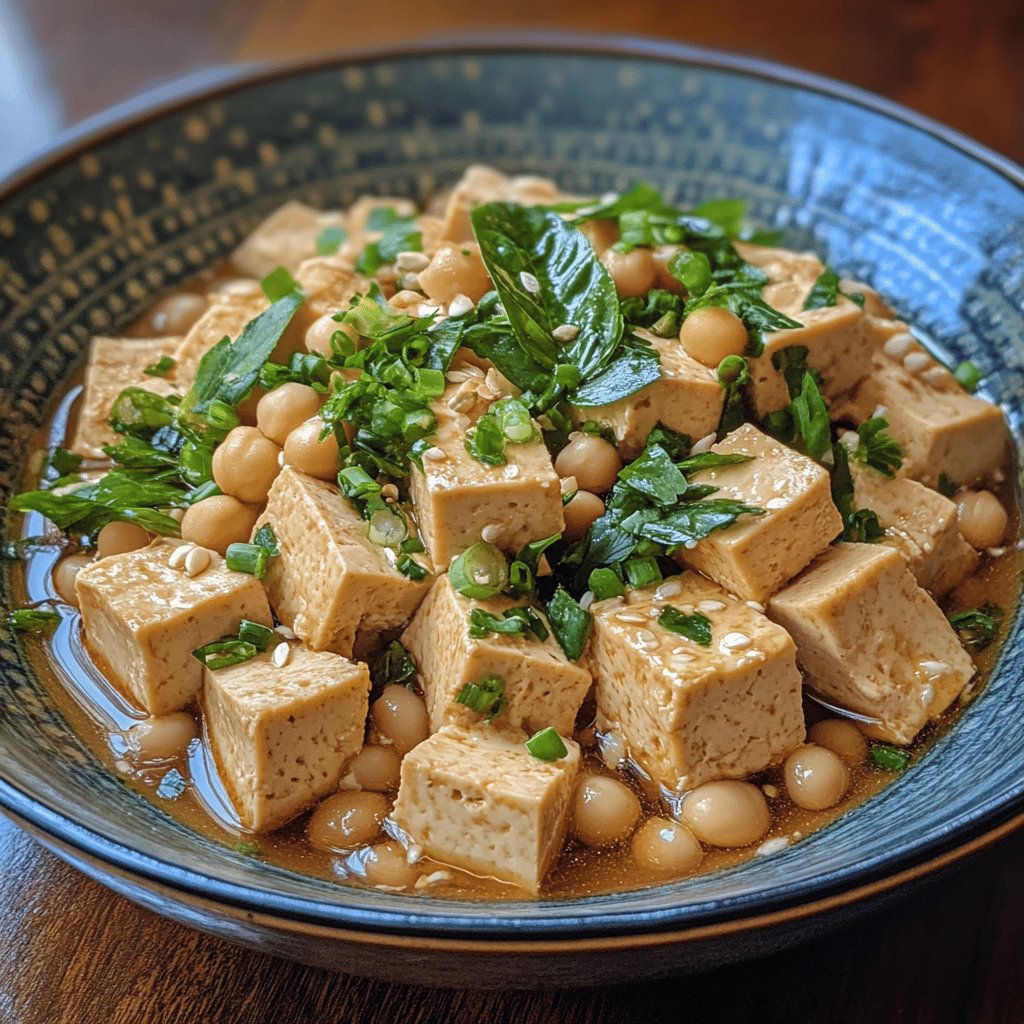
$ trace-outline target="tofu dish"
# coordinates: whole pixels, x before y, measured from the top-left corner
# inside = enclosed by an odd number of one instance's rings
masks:
[[[750,226],[734,199],[681,209],[646,182],[599,198],[565,195],[551,181],[474,166],[421,211],[405,198],[360,197],[348,210],[323,212],[293,200],[268,215],[225,262],[158,303],[121,337],[94,338],[83,381],[65,395],[9,508],[26,519],[7,555],[21,560],[22,605],[8,615],[72,725],[133,789],[236,852],[350,884],[412,894],[514,899],[577,896],[662,883],[784,850],[905,772],[980,688],[1018,585],[1020,563],[1007,427],[999,407],[974,395],[983,371],[971,362],[947,366],[872,288]]]

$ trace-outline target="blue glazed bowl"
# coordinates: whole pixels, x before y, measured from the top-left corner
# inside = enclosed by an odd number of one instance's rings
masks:
[[[116,332],[165,291],[228,252],[264,215],[287,199],[342,206],[365,191],[422,197],[456,178],[469,161],[487,161],[506,171],[551,175],[572,192],[601,193],[647,177],[683,203],[721,195],[744,198],[754,219],[783,228],[790,243],[812,246],[845,271],[870,282],[953,359],[972,358],[985,369],[987,394],[1005,408],[1019,453],[1024,397],[1024,174],[962,137],[872,96],[786,69],[671,45],[592,38],[457,43],[282,69],[245,71],[78,134],[0,191],[0,487],[5,498],[16,484],[32,434],[81,360],[91,334]],[[47,845],[112,888],[159,912],[263,949],[334,968],[407,981],[515,985],[582,983],[701,968],[796,941],[857,913],[1013,828],[1024,810],[1024,718],[1021,714],[1021,624],[1014,613],[1002,656],[984,693],[918,765],[881,794],[795,847],[737,868],[635,892],[570,901],[466,903],[348,889],[258,862],[192,833],[122,784],[67,727],[34,674],[16,637],[0,633],[0,806]],[[10,565],[3,566],[3,598],[11,602]]]

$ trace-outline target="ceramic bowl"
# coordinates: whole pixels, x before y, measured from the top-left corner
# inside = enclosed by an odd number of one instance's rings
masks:
[[[1003,405],[1020,448],[1024,357],[1024,177],[1019,169],[952,132],[875,97],[795,71],[660,43],[590,39],[467,42],[229,74],[212,86],[183,90],[79,133],[7,183],[0,194],[0,482],[4,497],[16,484],[33,430],[45,419],[93,334],[117,332],[162,293],[226,253],[268,212],[289,198],[342,207],[363,191],[424,197],[479,160],[509,171],[551,175],[572,192],[600,194],[646,177],[683,204],[715,196],[740,196],[754,219],[783,229],[789,243],[814,247],[839,268],[869,282],[953,360],[971,357],[986,370],[986,394]],[[865,805],[791,848],[732,869],[635,892],[568,901],[469,903],[350,889],[267,865],[190,832],[106,771],[51,705],[15,637],[0,634],[0,805],[40,840],[105,884],[156,911],[262,949],[355,973],[438,984],[530,985],[602,981],[699,968],[794,942],[855,914],[1015,826],[1024,806],[1024,717],[1020,714],[1022,630],[1014,614],[1001,658],[984,693],[918,765]],[[3,565],[2,586],[9,602],[11,566]]]

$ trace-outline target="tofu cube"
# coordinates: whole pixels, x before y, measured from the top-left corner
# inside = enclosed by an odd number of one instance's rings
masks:
[[[195,322],[174,352],[176,362],[175,375],[183,391],[193,383],[201,358],[224,337],[234,340],[241,334],[248,322],[262,313],[269,306],[261,291],[231,297],[215,299],[201,317]]]
[[[899,362],[880,352],[875,354],[872,373],[853,393],[834,406],[834,414],[858,424],[879,413],[889,421],[889,433],[901,443],[906,453],[901,474],[935,488],[942,473],[962,486],[983,480],[999,469],[1006,457],[1008,434],[1003,414],[997,406],[969,395],[954,383],[950,385],[945,374],[911,373]]]
[[[119,439],[108,423],[114,402],[123,390],[129,387],[140,387],[159,395],[168,395],[176,391],[172,379],[145,375],[144,370],[166,356],[174,356],[181,342],[179,337],[142,339],[95,337],[91,344],[83,392],[80,402],[72,450],[88,458],[105,458],[102,445],[115,443]]]
[[[207,729],[218,768],[244,826],[254,832],[269,831],[284,824],[316,800],[336,789],[345,764],[362,746],[371,684],[367,667],[327,652],[314,652],[293,643],[288,661],[280,668],[273,663],[271,651],[236,666],[205,672],[203,704]]]
[[[307,327],[321,316],[347,310],[354,295],[367,293],[371,281],[356,272],[352,261],[339,254],[325,257],[314,257],[303,262],[296,271],[295,278],[306,295],[306,300],[295,316]]]
[[[927,722],[938,717],[957,697],[974,674],[974,665],[936,603],[919,585],[896,550],[881,544],[843,544],[828,549],[800,578],[772,598],[767,614],[789,632],[796,642],[798,660],[814,689],[826,698],[878,721],[869,731],[879,738],[902,744],[910,743]]]
[[[269,524],[276,534],[280,555],[270,561],[264,582],[275,614],[314,650],[330,650],[350,658],[360,634],[374,634],[403,627],[427,594],[431,580],[413,581],[395,568],[394,552],[371,542],[367,535],[367,524],[334,485],[312,478],[286,466],[274,481],[265,510],[255,527]]]
[[[746,423],[711,448],[715,452],[745,454],[754,457],[750,462],[701,471],[691,476],[694,483],[716,486],[719,490],[711,497],[734,499],[765,510],[762,516],[743,516],[733,525],[713,533],[691,549],[680,550],[678,558],[740,597],[762,603],[776,590],[800,571],[843,530],[842,519],[831,498],[829,473],[815,462]]]
[[[789,635],[760,612],[695,573],[685,573],[650,588],[628,592],[627,598],[604,601],[592,606],[594,620],[586,661],[594,676],[598,726],[621,737],[633,758],[655,779],[674,791],[687,790],[713,779],[744,777],[781,761],[805,739],[805,729],[795,645]],[[687,615],[701,613],[711,621],[712,641],[706,647],[659,624],[659,616],[669,607]]]
[[[977,565],[980,556],[959,533],[957,508],[954,503],[936,491],[908,478],[890,478],[867,466],[851,463],[855,492],[854,507],[874,510],[886,535],[880,542],[894,548],[901,554],[920,586],[936,597],[943,595],[964,579]]]
[[[181,709],[199,694],[204,666],[190,653],[195,649],[236,632],[243,618],[268,626],[273,624],[264,589],[254,576],[229,570],[220,556],[212,552],[209,568],[192,578],[181,568],[172,568],[168,561],[178,544],[158,542],[140,550],[109,556],[82,568],[75,580],[87,645],[100,661],[105,675],[140,707],[152,715],[162,715]]]
[[[344,226],[344,216],[338,212],[325,213],[293,199],[277,208],[232,253],[232,261],[242,272],[261,279],[280,266],[294,273],[302,261],[317,254],[316,240],[326,226]]]
[[[563,736],[568,752],[564,758],[548,762],[534,758],[525,747],[526,733],[486,725],[470,731],[455,725],[447,725],[411,750],[403,759],[399,791],[392,817],[430,859],[479,875],[496,877],[535,894],[560,852],[565,837],[580,759],[579,745]]]
[[[608,405],[573,409],[573,416],[579,424],[592,419],[606,425],[612,430],[624,459],[631,459],[639,455],[650,432],[658,423],[689,436],[695,440],[716,432],[721,418],[725,393],[714,372],[688,355],[676,339],[663,339],[639,329],[637,334],[645,338],[660,355],[661,378],[637,392]]]
[[[484,609],[499,618],[507,609],[523,604],[522,600],[500,597],[485,601],[472,601],[453,591],[447,574],[440,576],[401,638],[417,666],[434,732],[448,722],[461,722],[469,727],[480,724],[480,715],[454,701],[466,683],[477,682],[488,674],[502,677],[508,706],[499,721],[534,732],[552,725],[562,735],[572,735],[577,714],[590,686],[590,673],[568,659],[552,635],[542,642],[530,633],[522,635],[490,634],[477,640],[469,636],[469,617],[474,608]],[[542,611],[537,614],[547,624]]]
[[[469,417],[453,413],[445,402],[456,395],[456,389],[450,388],[443,398],[432,404],[439,423],[432,441],[434,450],[423,455],[422,470],[415,466],[411,470],[410,488],[420,532],[437,572],[446,570],[454,557],[481,539],[486,527],[489,539],[508,554],[515,554],[527,543],[563,531],[564,523],[559,479],[543,440],[506,445],[507,464],[495,467],[478,461],[466,450],[465,437],[471,422]]]

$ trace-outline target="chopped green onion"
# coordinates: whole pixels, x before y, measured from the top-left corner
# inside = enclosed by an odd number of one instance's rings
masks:
[[[244,840],[240,840],[233,844],[233,850],[238,853],[249,856],[258,856],[261,852],[261,848],[259,842]]]
[[[572,364],[566,363],[555,365],[554,374],[554,379],[557,384],[568,389],[574,389],[579,383],[581,378],[579,368]]]
[[[252,644],[258,651],[262,652],[267,650],[271,643],[278,639],[278,634],[272,629],[247,619],[242,619],[239,625],[238,640]]]
[[[533,757],[541,761],[550,762],[564,757],[568,754],[568,750],[562,738],[554,727],[548,727],[531,736],[525,743],[526,748]]]
[[[455,698],[455,703],[463,705],[480,715],[486,716],[486,722],[491,722],[505,711],[508,703],[504,693],[504,679],[495,675],[486,675],[477,683],[466,683]]]
[[[10,612],[7,619],[8,626],[17,632],[30,633],[40,633],[52,631],[60,621],[61,617],[57,611],[35,608],[20,608]]]
[[[947,616],[950,624],[959,637],[964,648],[971,653],[977,653],[991,645],[998,634],[998,623],[1004,614],[1003,610],[994,604],[988,603],[979,608],[963,610]]]
[[[642,588],[663,578],[656,559],[652,556],[630,558],[624,564],[623,568],[629,585],[634,588]]]
[[[708,617],[699,611],[689,614],[684,613],[672,606],[668,605],[659,613],[658,622],[664,629],[685,637],[703,647],[710,647],[712,640],[712,626]]]
[[[983,374],[980,368],[971,360],[966,360],[958,365],[954,372],[954,376],[958,383],[967,391],[973,393],[977,388],[983,378]]]
[[[530,607],[523,606],[506,609],[501,618],[482,608],[475,608],[471,610],[469,618],[469,636],[477,640],[492,633],[510,635],[522,635],[529,632],[542,641],[548,637],[549,633],[541,617]]]
[[[257,649],[252,643],[234,638],[223,640],[208,644],[192,651],[192,655],[212,671],[230,667],[246,662],[256,657]]]
[[[875,743],[870,747],[870,760],[877,767],[889,772],[899,772],[904,770],[908,765],[910,758],[909,752],[886,745]]]
[[[463,596],[476,600],[484,600],[495,596],[501,592],[508,579],[508,568],[505,556],[496,546],[480,540],[456,558],[449,570],[449,579],[452,587]]]
[[[246,573],[260,579],[264,578],[269,560],[271,556],[268,549],[259,544],[235,542],[229,545],[226,552],[226,565],[229,570]]]
[[[425,579],[429,574],[427,569],[420,563],[408,554],[404,553],[398,557],[396,564],[397,570],[411,580],[418,581]]]
[[[589,574],[588,587],[597,601],[615,597],[622,597],[625,593],[625,586],[615,571],[609,568],[596,568]]]
[[[145,375],[157,377],[166,377],[175,366],[176,362],[174,358],[164,355],[155,363],[145,367],[143,371]]]
[[[509,568],[509,588],[516,596],[525,596],[535,593],[535,581],[534,574],[529,565],[525,562],[517,559],[512,562]]]
[[[543,642],[550,634],[543,620],[532,607],[524,606],[518,606],[506,610],[504,614],[504,621],[515,619],[521,619],[526,623],[527,629],[539,640]]]
[[[417,537],[408,537],[400,543],[400,551],[407,554],[422,553],[426,550],[422,541]]]
[[[210,479],[196,487],[187,495],[187,501],[191,504],[195,504],[209,497],[216,496],[223,493],[214,481]]]
[[[380,508],[372,513],[369,520],[368,537],[371,542],[383,547],[398,548],[407,535],[408,529],[404,518],[389,508]]]

